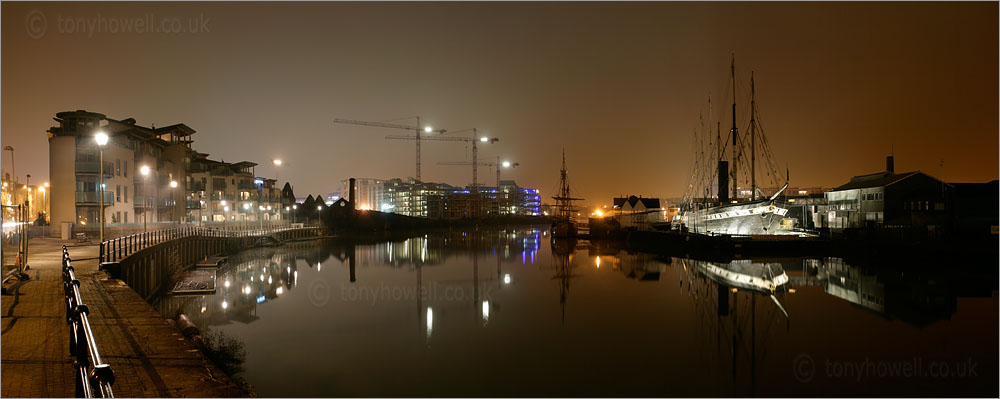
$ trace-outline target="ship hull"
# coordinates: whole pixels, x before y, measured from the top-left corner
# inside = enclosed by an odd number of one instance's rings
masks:
[[[736,260],[727,264],[693,260],[688,260],[689,264],[696,267],[698,271],[710,279],[724,286],[755,291],[765,293],[772,293],[787,283],[789,278],[779,263],[759,263],[748,260]]]
[[[564,219],[553,220],[551,231],[553,237],[561,238],[576,237],[578,233],[576,225],[572,221]]]
[[[767,199],[737,204],[730,204],[686,212],[682,217],[682,222],[689,232],[710,235],[750,236],[755,235],[798,235],[799,233],[793,230],[793,226],[783,225],[782,221],[789,210],[777,206],[773,200]]]

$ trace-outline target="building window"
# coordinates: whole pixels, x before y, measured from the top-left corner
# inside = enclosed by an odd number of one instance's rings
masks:
[[[116,202],[122,202],[121,199],[121,187],[120,185],[116,185]]]
[[[124,223],[128,223],[128,212],[126,211],[123,215],[124,219]]]
[[[123,170],[124,177],[128,177],[128,160],[124,160],[124,172]]]
[[[129,202],[128,187],[129,186],[125,186],[124,189],[124,202],[127,203]],[[126,217],[127,219],[127,216]]]
[[[115,175],[120,176],[121,176],[121,161],[120,159],[116,159],[116,164]]]

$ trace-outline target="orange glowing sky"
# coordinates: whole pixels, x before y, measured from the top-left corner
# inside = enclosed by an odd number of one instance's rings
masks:
[[[890,150],[896,155],[896,171],[920,170],[949,181],[978,182],[998,179],[998,3],[499,3],[176,3],[2,3],[2,144],[16,148],[17,174],[43,182],[48,174],[46,131],[58,111],[85,109],[120,119],[135,117],[140,125],[184,123],[197,130],[195,148],[227,161],[249,160],[260,163],[258,175],[274,176],[270,158],[285,159],[279,177],[291,179],[299,196],[340,190],[337,182],[348,177],[402,177],[414,175],[413,142],[383,140],[383,136],[402,132],[333,124],[334,117],[379,121],[419,114],[434,127],[454,130],[475,127],[502,140],[479,151],[486,160],[500,155],[522,166],[504,175],[550,196],[558,186],[559,150],[566,148],[572,182],[579,196],[601,204],[620,194],[673,197],[682,195],[693,163],[692,136],[709,94],[721,101],[728,83],[730,53],[735,53],[741,86],[754,69],[761,114],[777,163],[791,170],[791,186],[837,186],[854,175],[880,171]],[[75,31],[74,21],[147,18],[207,21],[207,31],[194,33]],[[470,151],[459,143],[424,143],[423,180],[470,184],[469,169],[435,163],[468,159]],[[479,179],[492,185],[493,170],[481,167]],[[3,152],[3,169],[10,172],[9,152]]]

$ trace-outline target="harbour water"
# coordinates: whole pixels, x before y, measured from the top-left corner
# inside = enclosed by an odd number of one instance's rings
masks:
[[[218,290],[214,295],[164,296],[156,305],[165,316],[183,311],[204,331],[220,332],[245,344],[246,358],[239,373],[263,396],[852,396],[997,396],[998,306],[995,258],[978,265],[942,260],[930,268],[893,264],[869,264],[837,258],[783,258],[735,261],[731,264],[630,253],[609,243],[552,241],[543,227],[431,234],[392,242],[354,243],[336,240],[294,243],[235,254],[218,273]],[[774,285],[738,285],[711,273],[752,270],[759,265]]]

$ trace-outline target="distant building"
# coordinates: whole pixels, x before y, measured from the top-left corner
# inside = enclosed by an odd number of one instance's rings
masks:
[[[48,191],[49,187],[49,183],[27,185],[22,182],[11,180],[6,174],[2,180],[2,188],[0,188],[0,203],[9,207],[3,207],[3,220],[5,223],[15,220],[15,210],[12,206],[27,204],[28,208],[28,221],[35,224],[38,218],[43,218],[39,223],[47,223],[49,214],[49,201],[51,197]]]
[[[610,215],[604,216],[614,218],[622,228],[633,228],[643,230],[647,230],[651,229],[653,224],[658,223],[664,223],[670,221],[673,215],[669,215],[666,209],[662,206],[659,198],[639,197],[633,195],[628,197],[619,197],[613,199],[613,209]]]
[[[481,186],[477,189],[470,187],[457,187],[445,183],[419,182],[413,179],[404,180],[399,178],[387,179],[357,178],[355,192],[359,210],[375,210],[417,217],[438,218],[456,218],[479,217],[491,215],[541,215],[539,190],[520,187],[512,180],[501,181],[500,187],[491,187]],[[342,180],[341,185],[344,193],[349,193],[349,180]]]
[[[355,197],[358,204],[358,209],[368,209],[381,210],[385,204],[389,203],[385,195],[386,179],[368,178],[355,178]],[[341,192],[332,194],[337,194],[338,198],[334,198],[328,197],[327,200],[331,202],[341,197],[350,198],[349,180],[340,180]]]
[[[900,173],[894,173],[893,156],[888,156],[886,171],[853,177],[849,182],[825,193],[827,204],[827,226],[834,231],[853,228],[877,228],[924,227],[930,232],[950,224],[954,186],[919,171]]]

